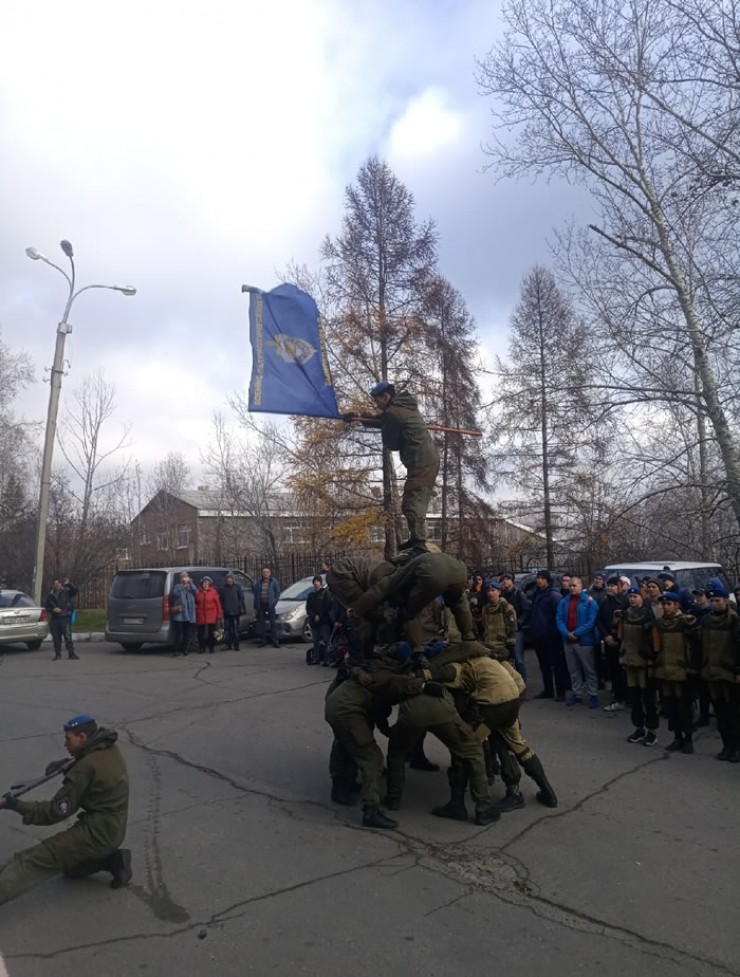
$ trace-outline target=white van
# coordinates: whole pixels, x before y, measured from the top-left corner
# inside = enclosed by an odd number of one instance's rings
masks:
[[[650,562],[635,562],[627,561],[610,565],[605,567],[607,576],[616,575],[629,577],[636,584],[645,577],[656,577],[661,572],[667,570],[674,575],[677,585],[690,593],[694,590],[706,588],[708,579],[712,577],[719,577],[731,593],[732,588],[721,565],[716,563],[705,563],[666,560]]]

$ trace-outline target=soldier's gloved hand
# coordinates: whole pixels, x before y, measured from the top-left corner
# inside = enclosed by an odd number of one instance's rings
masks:
[[[2,805],[0,805],[0,810],[5,809],[15,811],[18,807],[18,798],[11,792],[6,792],[2,798]]]
[[[67,759],[61,759],[50,762],[45,769],[45,775],[49,776],[57,772],[63,768],[69,760]]]
[[[438,698],[442,698],[444,695],[444,686],[440,683],[432,681],[433,682],[426,682],[423,687],[423,692],[428,695]]]

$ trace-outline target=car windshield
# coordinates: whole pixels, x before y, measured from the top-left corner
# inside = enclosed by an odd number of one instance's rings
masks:
[[[313,589],[312,579],[305,578],[294,583],[285,589],[280,595],[281,600],[305,600]]]

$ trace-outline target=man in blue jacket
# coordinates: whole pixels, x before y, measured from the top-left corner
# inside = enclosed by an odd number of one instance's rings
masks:
[[[280,595],[280,588],[277,580],[272,577],[271,570],[266,567],[261,570],[261,579],[254,584],[254,606],[257,632],[259,639],[258,646],[263,647],[266,643],[266,634],[268,622],[273,647],[279,647],[276,616],[275,608]]]
[[[583,702],[584,684],[588,699],[589,708],[598,708],[598,683],[594,651],[596,638],[595,625],[599,608],[597,601],[583,590],[582,579],[573,576],[570,583],[570,596],[563,598],[558,606],[556,615],[558,628],[562,636],[566,662],[570,676],[572,690],[566,699],[566,704],[570,706]]]

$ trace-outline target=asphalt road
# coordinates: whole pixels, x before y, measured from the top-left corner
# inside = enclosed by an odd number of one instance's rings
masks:
[[[523,707],[524,733],[540,754],[561,802],[557,811],[546,810],[534,800],[535,786],[523,777],[527,806],[487,828],[435,819],[427,811],[447,798],[446,775],[410,771],[398,832],[367,831],[359,824],[359,811],[330,804],[327,763],[330,735],[323,719],[323,696],[332,671],[303,665],[304,645],[173,659],[165,650],[125,654],[116,645],[80,644],[80,662],[50,662],[50,652],[5,651],[0,664],[1,737],[0,784],[39,774],[49,760],[64,756],[61,723],[76,712],[89,711],[118,731],[131,771],[132,803],[128,842],[134,853],[134,878],[128,890],[110,891],[107,875],[77,882],[55,879],[0,909],[0,945],[11,977],[129,977],[134,974],[191,975],[311,975],[317,977],[455,977],[494,972],[513,977],[597,974],[607,977],[707,977],[740,973],[740,850],[737,840],[740,768],[713,759],[720,746],[715,729],[701,732],[692,758],[627,743],[629,717],[532,700]],[[54,830],[23,827],[16,814],[0,813],[0,862]],[[426,752],[444,764],[444,749],[433,740]],[[34,796],[50,796],[54,786],[44,785]]]

